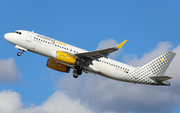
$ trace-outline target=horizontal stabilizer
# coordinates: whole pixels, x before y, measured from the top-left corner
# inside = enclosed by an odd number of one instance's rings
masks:
[[[171,79],[172,79],[172,77],[166,76],[151,76],[153,77],[148,77],[156,81],[165,81]]]

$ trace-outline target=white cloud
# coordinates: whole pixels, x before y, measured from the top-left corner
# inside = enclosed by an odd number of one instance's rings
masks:
[[[4,90],[0,92],[0,113],[93,113],[85,106],[87,105],[81,105],[80,101],[76,99],[71,99],[73,98],[68,97],[66,93],[62,91],[57,91],[45,101],[42,105],[38,106],[35,106],[27,108],[23,107],[23,105],[21,102],[20,94],[17,93],[10,90]]]
[[[100,76],[95,76],[91,74],[87,74],[89,75],[83,75],[76,80],[72,80],[72,76],[68,75],[61,77],[58,86],[67,90],[72,97],[75,95],[75,96],[79,98],[82,103],[87,103],[92,110],[96,112],[118,112],[116,113],[123,112],[137,111],[140,112],[153,112],[157,111],[164,112],[166,111],[169,112],[173,106],[177,105],[180,100],[179,90],[176,94],[173,89],[172,93],[169,87],[165,87],[152,86],[144,85],[136,85],[128,83],[125,83],[118,81],[111,80]],[[74,88],[76,87],[71,87],[73,85],[78,87]]]
[[[8,58],[10,59],[4,59],[0,60],[0,81],[6,83],[14,83],[18,81],[20,76],[19,77],[19,72],[16,65],[15,60],[12,58]]]
[[[118,45],[118,43],[113,39],[107,39],[109,40],[104,40],[99,43],[97,49],[97,50],[111,48],[109,47],[114,47]],[[121,48],[120,50],[114,52],[109,55],[108,57],[112,58],[116,58],[120,53],[121,52]]]
[[[14,92],[13,92],[10,90],[4,90],[0,92],[0,113],[14,113],[12,112],[16,111],[22,107],[22,103],[20,102],[21,98],[20,100],[20,95],[18,93]]]

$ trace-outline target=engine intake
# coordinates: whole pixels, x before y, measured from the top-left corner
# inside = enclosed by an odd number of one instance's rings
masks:
[[[63,72],[69,73],[70,69],[70,67],[64,65],[58,62],[53,59],[48,59],[47,62],[47,67],[51,68],[51,69]]]

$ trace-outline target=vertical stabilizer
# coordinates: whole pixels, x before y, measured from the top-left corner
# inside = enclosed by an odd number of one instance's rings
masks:
[[[137,70],[135,71],[139,71],[137,72],[141,75],[144,74],[142,75],[147,75],[148,77],[153,76],[163,76],[163,75],[173,59],[176,53],[169,51],[166,52],[153,60],[150,62],[144,65]]]

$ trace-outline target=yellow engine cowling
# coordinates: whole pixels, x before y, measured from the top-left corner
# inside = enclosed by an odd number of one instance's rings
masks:
[[[58,62],[53,59],[48,59],[47,63],[47,67],[48,67],[55,70],[63,72],[69,73],[70,69],[70,67],[68,67]]]
[[[79,63],[79,61],[73,56],[67,53],[60,51],[54,51],[51,53],[54,58],[62,62],[66,62],[65,63],[78,65]]]

